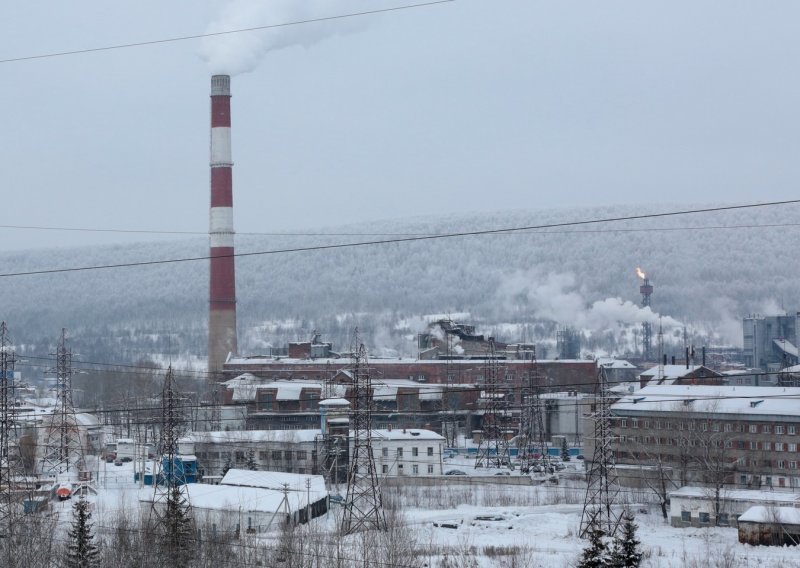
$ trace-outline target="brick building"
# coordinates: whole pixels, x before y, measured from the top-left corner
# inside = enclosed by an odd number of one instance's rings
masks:
[[[798,445],[800,441],[800,388],[673,385],[669,386],[649,386],[623,397],[612,406],[614,438],[613,445],[616,463],[626,465],[650,465],[659,461],[664,464],[673,483],[681,486],[690,484],[734,488],[796,489],[800,487],[800,478]],[[593,441],[587,436],[585,454],[590,460],[593,450]]]

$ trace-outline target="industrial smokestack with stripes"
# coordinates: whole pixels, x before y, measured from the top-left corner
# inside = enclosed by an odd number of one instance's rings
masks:
[[[222,366],[229,354],[236,354],[237,348],[233,212],[232,181],[230,90],[230,75],[213,75],[211,81],[210,189],[210,262],[208,371],[212,380],[221,378]]]

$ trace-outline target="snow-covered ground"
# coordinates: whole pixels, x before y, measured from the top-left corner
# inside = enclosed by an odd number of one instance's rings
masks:
[[[505,482],[506,476],[493,476],[494,470],[474,470],[468,458],[454,458],[445,469],[462,469],[469,477],[451,476],[440,485],[384,487],[384,501],[398,512],[394,517],[414,543],[415,557],[409,566],[449,567],[460,566],[479,568],[515,566],[553,568],[573,566],[585,544],[578,536],[585,488],[580,482],[562,480],[558,485],[539,483],[518,485]],[[631,502],[639,528],[638,534],[645,554],[644,566],[654,568],[704,567],[735,568],[800,568],[800,551],[796,548],[755,547],[739,544],[735,528],[674,528],[664,521],[656,507]],[[133,479],[133,463],[101,466],[94,503],[93,519],[100,531],[111,526],[119,515],[132,516],[139,511],[139,497],[151,494],[153,488],[140,489]],[[313,533],[326,541],[334,541],[342,507],[334,505],[329,513],[299,530]],[[71,501],[53,504],[63,521],[70,518]],[[265,545],[274,546],[281,536],[277,533],[253,537]],[[647,494],[625,493],[632,501],[646,501]],[[356,539],[346,537],[344,547],[352,545],[354,554],[358,553]]]

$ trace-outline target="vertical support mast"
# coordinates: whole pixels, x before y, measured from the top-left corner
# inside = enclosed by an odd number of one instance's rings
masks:
[[[354,333],[352,349],[352,375],[353,379],[352,398],[352,451],[348,478],[347,495],[345,502],[341,528],[341,532],[346,535],[363,530],[386,530],[386,524],[371,442],[372,428],[371,420],[372,388],[366,350],[356,329]]]
[[[209,321],[208,368],[210,380],[219,380],[223,364],[229,354],[237,352],[234,240],[233,215],[231,132],[230,77],[226,75],[214,75],[211,80],[211,129],[210,152],[210,178],[211,191],[209,229],[210,251]]]
[[[19,482],[19,477],[22,473],[21,462],[15,429],[14,410],[14,374],[16,359],[14,349],[9,337],[6,322],[1,322],[0,327],[0,538],[7,540],[12,536],[15,525],[14,515],[15,509],[14,489]]]

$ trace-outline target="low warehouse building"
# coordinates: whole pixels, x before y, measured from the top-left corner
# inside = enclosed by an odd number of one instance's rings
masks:
[[[669,493],[670,503],[670,520],[673,527],[737,526],[737,522],[746,511],[755,506],[778,507],[800,507],[800,494],[784,492],[749,490],[734,490],[724,489],[720,492],[718,509],[714,488],[687,486]]]
[[[739,542],[752,545],[782,546],[787,545],[791,546],[800,544],[800,509],[789,507],[776,507],[754,506],[740,516],[738,526]]]

